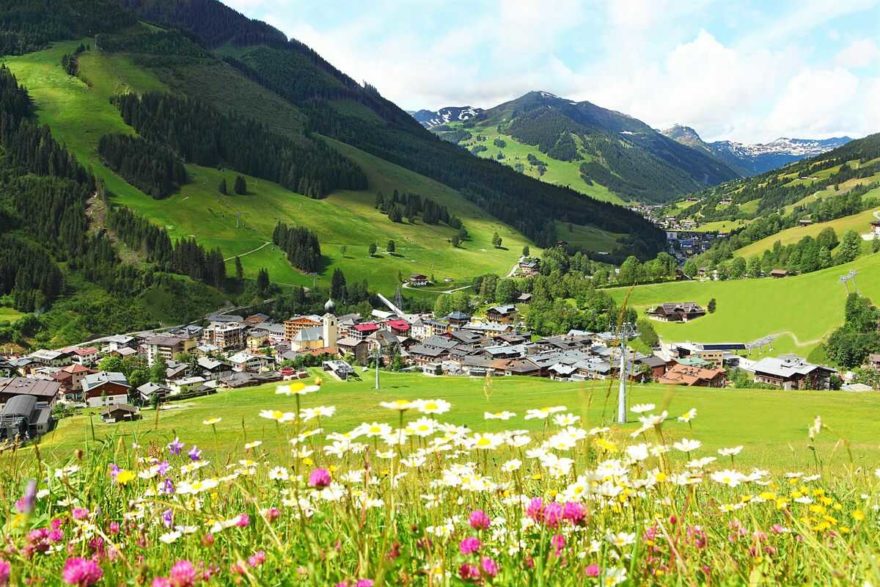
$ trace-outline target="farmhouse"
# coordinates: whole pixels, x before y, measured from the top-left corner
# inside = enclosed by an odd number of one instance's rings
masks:
[[[647,311],[648,316],[654,319],[667,322],[686,322],[703,316],[707,313],[701,306],[693,302],[677,302],[673,303],[664,303],[652,308]]]
[[[423,287],[428,286],[430,282],[428,277],[424,275],[420,274],[412,274],[408,279],[408,284],[412,287]]]
[[[723,387],[726,382],[724,369],[707,369],[700,367],[680,364],[676,364],[663,375],[657,379],[660,384],[675,385],[709,387]]]
[[[512,304],[507,304],[505,305],[500,305],[489,308],[486,315],[488,320],[494,322],[508,324],[514,321],[517,315],[516,306]]]
[[[837,372],[832,368],[811,364],[794,355],[786,355],[781,357],[768,357],[760,360],[752,366],[755,376],[755,381],[780,387],[786,390],[819,389],[830,389],[830,376]]]
[[[121,372],[102,372],[87,375],[82,381],[83,397],[88,407],[98,407],[126,403],[128,399],[128,394],[130,387],[126,378]]]

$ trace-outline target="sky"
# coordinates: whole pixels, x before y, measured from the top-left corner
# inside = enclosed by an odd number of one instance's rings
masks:
[[[844,135],[858,137],[880,131],[880,0],[371,0],[222,0],[248,16],[265,21],[318,51],[323,57],[356,80],[374,85],[383,95],[407,110],[467,105],[488,108],[536,89],[623,112],[660,129],[679,123],[694,127],[706,141],[726,139],[750,143],[770,141],[778,137],[821,138]]]

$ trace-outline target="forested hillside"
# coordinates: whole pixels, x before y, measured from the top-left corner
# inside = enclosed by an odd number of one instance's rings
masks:
[[[600,199],[651,202],[663,202],[683,194],[738,177],[737,173],[710,155],[683,145],[659,133],[640,120],[585,102],[578,103],[543,92],[531,92],[521,97],[487,110],[465,121],[455,121],[432,127],[432,131],[451,142],[463,146],[474,154],[504,163],[519,171],[552,183],[563,185]]]

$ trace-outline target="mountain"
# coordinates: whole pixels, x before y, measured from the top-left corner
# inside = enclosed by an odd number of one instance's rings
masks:
[[[740,246],[801,224],[810,225],[855,215],[876,208],[880,193],[880,133],[855,140],[821,154],[794,162],[782,168],[724,184],[693,195],[686,201],[680,202],[669,212],[680,220],[690,219],[700,224],[715,223],[737,226],[745,236],[736,241]],[[804,149],[819,147],[801,144]],[[867,221],[864,226],[857,226],[858,230],[866,229]]]
[[[0,49],[6,69],[0,78],[3,123],[0,127],[0,237],[5,238],[0,257],[0,305],[40,312],[44,323],[77,324],[77,330],[56,339],[59,343],[113,330],[192,319],[226,301],[251,302],[297,286],[327,285],[338,268],[347,278],[346,304],[366,302],[368,290],[393,294],[402,276],[418,270],[456,286],[485,273],[507,274],[526,244],[535,250],[565,240],[572,246],[617,261],[631,254],[652,258],[664,245],[663,231],[627,209],[588,199],[571,190],[530,179],[496,162],[479,159],[436,137],[371,86],[358,84],[303,44],[214,0],[25,0],[0,4]],[[380,253],[391,240],[397,245],[393,255]],[[503,239],[503,246],[493,246],[495,232]],[[367,254],[377,244],[380,254]]]
[[[426,110],[425,109],[410,113],[422,126],[429,130],[453,122],[464,122],[477,119],[483,115],[485,111],[483,109],[466,106],[460,107],[446,107],[436,111]]]
[[[701,150],[717,158],[744,176],[756,175],[782,167],[790,163],[819,155],[841,146],[851,141],[850,137],[837,137],[826,139],[813,139],[779,138],[769,143],[749,145],[732,141],[717,141],[709,143],[703,141],[694,129],[686,126],[677,125],[662,131],[664,135],[686,146]]]
[[[589,102],[578,102],[558,97],[548,92],[536,91],[484,111],[474,110],[442,109],[436,113],[418,113],[417,119],[438,136],[461,146],[482,157],[495,159],[527,174],[558,185],[565,185],[595,198],[616,201],[664,202],[683,194],[739,177],[736,172],[707,153],[686,147],[656,131],[643,122],[624,114],[603,108]]]

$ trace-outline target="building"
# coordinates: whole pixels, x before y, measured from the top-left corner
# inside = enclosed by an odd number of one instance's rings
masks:
[[[40,365],[52,367],[62,367],[72,363],[72,352],[69,350],[55,350],[41,349],[29,355],[32,360]]]
[[[667,361],[656,355],[637,358],[635,364],[643,367],[651,380],[656,381],[658,380],[666,374],[669,365]]]
[[[136,345],[136,341],[134,337],[126,335],[113,335],[105,339],[106,343],[106,352],[115,352],[121,349],[126,348],[134,349]]]
[[[96,372],[80,364],[72,364],[61,369],[54,374],[53,380],[61,384],[61,391],[67,400],[74,401],[81,401],[82,384],[83,377]]]
[[[219,322],[215,321],[210,323],[204,330],[202,336],[202,343],[213,345],[224,351],[240,349],[246,347],[246,340],[245,333],[247,328],[244,322]]]
[[[283,322],[284,330],[284,338],[289,342],[293,342],[297,334],[302,330],[308,328],[313,328],[322,326],[322,320],[320,316],[316,315],[300,315],[287,320]]]
[[[324,361],[322,365],[324,371],[330,373],[343,381],[356,374],[353,367],[344,361],[340,360],[331,360],[329,361]]]
[[[430,281],[428,277],[424,275],[420,274],[412,274],[408,279],[408,284],[412,287],[424,287],[429,285]]]
[[[124,421],[130,421],[138,419],[140,417],[138,408],[129,404],[123,403],[124,404],[108,405],[101,412],[101,418],[106,423],[114,423]]]
[[[796,355],[786,355],[781,357],[767,357],[755,363],[751,368],[754,372],[756,382],[777,386],[787,390],[820,389],[830,389],[831,376],[837,372],[833,368],[810,364]]]
[[[518,265],[520,274],[526,277],[537,275],[540,271],[540,263],[538,259],[526,258],[520,260]]]
[[[102,372],[87,375],[82,382],[83,398],[89,407],[99,407],[127,403],[130,386],[125,376],[118,372]]]
[[[34,396],[38,402],[47,404],[50,408],[54,406],[60,395],[61,386],[58,382],[39,379],[16,377],[10,378],[0,379],[0,403],[5,403],[14,397],[22,395]]]
[[[340,356],[344,356],[348,355],[353,356],[356,363],[362,364],[367,362],[369,354],[369,343],[365,340],[352,337],[343,337],[336,342],[337,350]]]
[[[500,305],[489,308],[486,315],[488,320],[492,322],[507,324],[515,321],[517,314],[515,305],[511,304],[507,304],[505,305]]]
[[[788,276],[788,271],[784,269],[780,269],[778,268],[771,270],[771,271],[769,275],[773,278],[784,278]]]
[[[876,220],[871,221],[871,232],[875,238],[880,238],[880,219]]]
[[[98,362],[98,349],[93,347],[79,347],[71,349],[71,359],[73,363],[85,366],[91,366]]]
[[[454,311],[447,316],[446,315],[446,319],[451,326],[463,326],[469,322],[471,318],[471,315],[461,311]]]
[[[686,322],[703,316],[707,313],[701,306],[693,302],[676,302],[674,303],[664,303],[648,310],[647,315],[651,318],[666,322]]]
[[[53,423],[51,408],[47,403],[38,401],[38,397],[31,395],[18,395],[6,401],[0,413],[0,440],[32,439],[51,430]]]
[[[681,364],[676,364],[666,371],[658,380],[659,383],[669,385],[695,386],[704,387],[722,387],[726,384],[725,372],[721,369],[709,369],[701,367]]]
[[[175,355],[189,351],[197,346],[196,340],[185,336],[169,335],[157,335],[148,337],[144,341],[148,365],[151,366],[160,358],[167,362],[173,359]]]
[[[138,395],[141,401],[145,404],[149,404],[153,402],[154,398],[158,397],[160,401],[164,401],[169,394],[171,390],[166,386],[149,382],[137,388]]]

